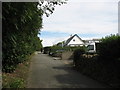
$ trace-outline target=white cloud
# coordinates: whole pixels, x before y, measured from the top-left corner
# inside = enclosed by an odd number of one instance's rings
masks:
[[[70,0],[68,1],[75,2],[118,2],[120,0]]]
[[[49,31],[54,32],[59,32],[63,33],[61,32],[72,34],[73,33],[84,34],[88,33],[86,34],[90,33],[88,34],[97,34],[97,33],[101,34],[105,34],[106,33],[107,34],[116,33],[118,29],[117,28],[117,24],[111,23],[100,23],[102,24],[98,23],[100,24],[94,23],[86,23],[88,24],[84,23],[79,23],[81,24],[77,23],[71,23],[62,25],[58,26],[60,25],[52,26],[47,26],[48,29],[49,27]],[[47,31],[46,28],[45,31]]]
[[[40,39],[44,41],[42,41],[43,46],[51,46],[57,44],[57,43],[65,40],[69,37],[50,37],[52,38],[45,37],[47,38],[44,37]]]
[[[52,40],[53,41],[55,41],[55,38],[41,38],[42,41],[43,39],[42,43],[44,47],[47,46],[52,46],[53,44]]]
[[[105,35],[117,33],[118,31],[118,21],[117,23],[118,17],[118,0],[68,0],[68,3],[66,5],[58,6],[55,9],[54,13],[49,17],[48,18],[46,17],[43,18],[44,21],[43,26],[43,31],[56,32],[66,33],[73,34],[75,33],[80,34],[101,34],[101,36],[107,34]],[[44,40],[46,43],[47,44],[53,44],[53,40],[54,41],[58,40],[57,37],[51,36],[51,38],[44,38]],[[86,38],[85,36],[84,38]]]
[[[70,6],[72,7],[66,7],[68,6],[61,8],[63,7],[61,7],[55,11],[53,15],[52,14],[49,18],[45,18],[46,20],[44,22],[44,30],[49,31],[55,31],[57,30],[62,32],[66,32],[67,31],[68,33],[67,27],[69,30],[69,25],[70,27],[72,22],[73,24],[71,28],[71,29],[75,30],[73,29],[80,30],[76,27],[80,27],[80,25],[84,23],[85,24],[86,24],[85,28],[88,27],[88,29],[89,27],[88,32],[90,28],[89,26],[91,26],[87,24],[89,24],[93,25],[94,27],[96,23],[100,25],[96,25],[101,27],[102,24],[101,23],[107,22],[111,20],[112,22],[112,20],[116,20],[117,18],[117,9],[116,7],[118,6],[111,6],[111,4],[109,5],[102,3],[101,4],[97,3],[86,3],[80,4],[80,3],[76,5],[71,4]],[[108,33],[109,31],[113,25],[112,26],[110,25],[111,26],[107,28]],[[79,26],[75,26],[76,23]],[[109,15],[109,13],[112,14],[114,15]],[[98,27],[97,27],[95,28],[100,28]],[[116,14],[113,14],[114,13]]]

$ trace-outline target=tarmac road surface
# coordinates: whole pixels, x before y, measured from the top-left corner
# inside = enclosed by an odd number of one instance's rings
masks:
[[[93,80],[90,78],[81,74],[77,71],[73,69],[71,65],[67,64],[66,60],[55,60],[54,58],[44,54],[36,54],[30,59],[32,59],[31,62],[32,60],[29,73],[27,88],[104,88],[107,86],[105,85],[104,85],[94,80]]]

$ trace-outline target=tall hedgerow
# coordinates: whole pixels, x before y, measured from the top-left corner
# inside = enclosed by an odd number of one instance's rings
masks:
[[[5,72],[12,72],[16,67],[18,63],[22,63],[22,62],[27,59],[25,58],[36,50],[40,49],[42,46],[41,41],[37,36],[37,35],[42,27],[42,11],[38,10],[37,7],[38,3],[34,2],[6,2],[2,4],[2,58],[3,56],[2,63],[2,70]]]
[[[97,54],[99,54],[99,58],[102,60],[107,60],[107,61],[111,60],[115,60],[120,58],[120,54],[119,56],[120,52],[120,36],[118,35],[110,35],[112,36],[108,36],[102,39],[102,41],[99,46],[99,50],[98,48],[99,53]]]

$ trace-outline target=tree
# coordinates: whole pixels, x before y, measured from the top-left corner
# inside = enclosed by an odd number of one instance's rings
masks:
[[[47,18],[50,14],[52,14],[55,9],[55,6],[58,5],[66,4],[67,2],[67,0],[39,0],[39,2],[38,6],[37,6],[39,10],[43,10],[41,11],[46,14]]]
[[[3,58],[2,62],[3,66],[3,71],[8,72],[12,72],[15,68],[18,63],[22,63],[26,58],[27,56],[40,48],[42,48],[41,41],[37,36],[37,35],[42,27],[42,15],[43,15],[42,11],[37,9],[37,7],[38,3],[34,2],[35,3],[21,2],[23,3],[12,2],[2,3],[2,25],[3,29],[2,34],[2,50],[3,48],[2,56]]]
[[[21,63],[26,60],[26,57],[31,54],[35,51],[40,49],[41,47],[42,49],[42,40],[40,40],[37,36],[40,31],[40,30],[42,27],[42,17],[45,12],[46,16],[49,16],[48,11],[53,12],[54,10],[54,6],[64,2],[60,0],[50,0],[52,1],[42,0],[44,1],[39,1],[39,3],[35,2],[18,2],[20,3],[14,2],[4,2],[2,5],[2,25],[3,29],[2,34],[2,54],[3,59],[2,62],[3,68],[1,69],[5,72],[12,72],[16,68],[17,64]],[[43,3],[47,2],[46,3],[46,4]]]

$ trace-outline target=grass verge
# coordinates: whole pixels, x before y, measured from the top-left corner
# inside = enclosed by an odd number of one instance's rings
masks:
[[[26,88],[27,84],[27,79],[30,65],[31,61],[31,58],[34,54],[31,55],[26,58],[26,62],[25,60],[24,62],[19,64],[14,72],[10,73],[2,73],[2,88]]]

